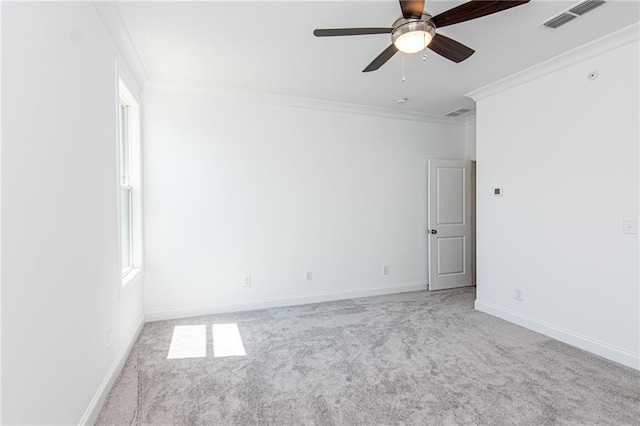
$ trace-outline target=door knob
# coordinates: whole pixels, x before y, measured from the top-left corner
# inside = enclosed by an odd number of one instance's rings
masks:
[[[428,229],[428,233],[433,234],[437,234],[437,230],[433,229],[429,230]]]

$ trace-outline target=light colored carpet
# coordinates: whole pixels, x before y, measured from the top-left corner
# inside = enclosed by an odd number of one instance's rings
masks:
[[[98,424],[263,425],[379,425],[471,424],[494,425],[512,424],[535,425],[566,424],[640,424],[640,373],[517,326],[473,310],[474,288],[445,291],[408,293],[334,302],[150,323],[146,325],[100,415]],[[166,359],[175,325],[207,325],[207,357],[191,359]],[[238,323],[247,356],[214,358],[211,324]]]

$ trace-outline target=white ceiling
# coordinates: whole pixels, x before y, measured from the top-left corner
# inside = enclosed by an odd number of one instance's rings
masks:
[[[476,50],[475,54],[460,64],[453,63],[428,50],[426,60],[421,60],[424,52],[413,55],[397,54],[378,71],[363,74],[361,70],[391,43],[388,34],[363,36],[316,38],[311,34],[314,28],[358,27],[389,27],[400,14],[398,1],[332,1],[182,2],[118,2],[121,15],[152,82],[197,85],[213,89],[252,91],[441,115],[461,107],[473,107],[473,103],[464,94],[640,20],[640,1],[612,1],[556,30],[538,28],[540,23],[572,6],[576,1],[536,1],[496,14],[444,28],[437,31]],[[460,4],[465,1],[426,1],[425,10],[434,15]],[[394,102],[398,97],[407,97],[410,102],[400,107]],[[406,82],[401,80],[404,55]]]

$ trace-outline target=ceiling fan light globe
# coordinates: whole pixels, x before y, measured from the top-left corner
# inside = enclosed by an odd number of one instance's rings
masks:
[[[402,52],[410,54],[419,52],[426,48],[431,41],[433,37],[428,32],[420,31],[413,31],[400,35],[394,42],[395,46]]]
[[[396,21],[392,33],[392,42],[399,51],[410,54],[419,52],[426,48],[432,40],[435,34],[435,27],[430,20],[430,16],[424,15],[423,19],[419,20],[408,20],[401,18]]]

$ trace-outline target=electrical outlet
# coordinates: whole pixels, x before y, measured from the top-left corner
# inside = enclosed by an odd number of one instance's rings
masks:
[[[107,348],[109,348],[112,346],[113,340],[113,335],[112,330],[107,330]]]
[[[306,281],[312,281],[312,271],[307,271],[306,274]]]
[[[250,276],[245,276],[244,279],[244,287],[247,288],[252,287],[252,277]]]
[[[521,301],[523,300],[523,290],[519,288],[515,288],[515,294],[514,296],[516,300]]]
[[[385,265],[383,268],[383,274],[385,275],[389,275],[390,273],[390,269],[389,265]]]
[[[638,223],[637,219],[623,219],[623,233],[626,234],[637,234],[638,232]]]

